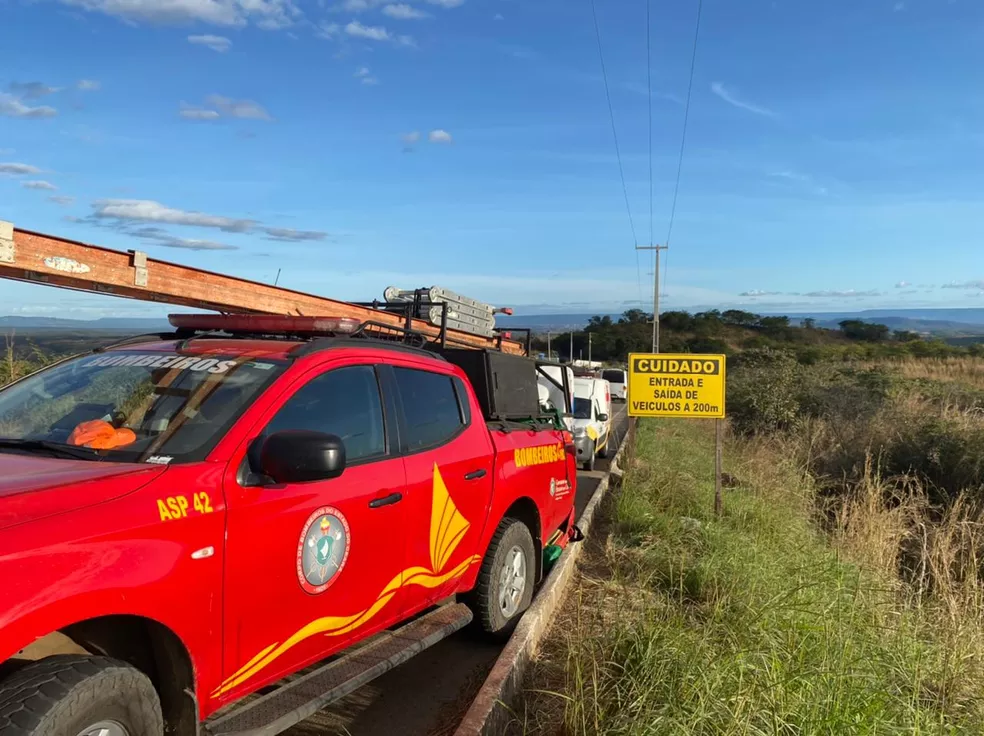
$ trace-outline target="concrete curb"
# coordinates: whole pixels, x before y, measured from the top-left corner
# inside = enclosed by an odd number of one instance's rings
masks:
[[[545,580],[532,603],[500,654],[481,688],[453,736],[498,736],[502,734],[511,715],[509,707],[522,685],[525,671],[565,595],[584,543],[576,543],[568,546]],[[578,527],[587,535],[597,508],[609,487],[612,476],[622,477],[618,465],[626,450],[628,438],[632,435],[627,429],[607,475],[602,480],[577,522]]]

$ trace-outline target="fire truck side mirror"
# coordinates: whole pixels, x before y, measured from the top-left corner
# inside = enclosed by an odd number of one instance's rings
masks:
[[[286,430],[269,435],[263,442],[259,455],[260,472],[279,484],[299,483],[326,480],[340,476],[344,470],[346,462],[346,454],[343,441],[337,435],[303,430]]]

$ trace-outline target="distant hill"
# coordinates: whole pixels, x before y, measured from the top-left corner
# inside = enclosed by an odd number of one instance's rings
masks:
[[[521,327],[528,328],[543,332],[552,331],[561,332],[581,330],[591,318],[599,313],[595,312],[590,314],[564,314],[496,316],[496,326],[504,328],[513,327],[517,328]],[[618,314],[608,314],[614,321],[621,316]]]
[[[948,320],[917,319],[908,317],[892,316],[873,317],[862,316],[836,319],[825,319],[817,320],[817,326],[836,330],[843,319],[858,319],[870,323],[883,324],[896,331],[909,331],[923,334],[942,335],[984,335],[984,323],[978,324]]]
[[[53,317],[29,316],[2,316],[0,320],[0,329],[25,329],[96,330],[100,331],[111,330],[144,331],[148,332],[171,329],[166,319],[127,318],[102,318],[94,320],[77,320]]]
[[[836,328],[841,320],[858,319],[866,322],[883,324],[895,330],[905,330],[935,334],[984,334],[984,308],[964,308],[962,309],[924,309],[868,310],[834,313],[829,312],[811,313],[768,313],[789,316],[792,321],[799,322],[806,318],[814,318],[819,326]]]
[[[812,317],[819,320],[839,321],[845,319],[862,319],[866,321],[877,321],[885,325],[884,318],[894,317],[915,320],[924,320],[961,323],[984,327],[984,308],[922,308],[920,309],[873,309],[857,311],[841,312],[798,313],[783,312],[782,314],[793,319],[799,319],[805,317]],[[775,311],[768,314],[780,314]]]
[[[780,312],[764,310],[758,313],[767,316],[788,316],[794,324],[808,318],[816,319],[818,326],[836,329],[840,321],[850,319],[860,319],[864,321],[884,324],[894,330],[906,330],[928,334],[951,335],[984,335],[984,308],[962,309],[924,309],[866,310],[851,312]],[[595,313],[561,314],[496,316],[496,325],[503,327],[528,327],[540,332],[552,331],[563,332],[582,329]],[[621,315],[609,314],[614,321]]]
[[[846,319],[857,319],[884,324],[895,330],[906,330],[928,334],[955,336],[984,335],[984,308],[944,309],[905,309],[865,310],[850,312],[779,312],[764,310],[759,314],[788,316],[795,324],[806,318],[816,319],[818,326],[836,328],[839,322]],[[38,316],[2,316],[0,320],[0,330],[40,329],[151,332],[171,329],[165,318],[104,318],[93,320],[83,320]],[[497,316],[496,325],[502,327],[529,327],[538,332],[564,332],[581,330],[597,312],[584,313],[540,314]],[[614,321],[621,316],[616,313],[607,313]]]

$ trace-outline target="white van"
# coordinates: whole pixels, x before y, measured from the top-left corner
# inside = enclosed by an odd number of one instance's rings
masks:
[[[611,430],[611,390],[607,380],[596,378],[575,378],[573,383],[574,387],[574,435],[577,457],[585,470],[593,470],[596,456],[609,457],[611,444],[610,440]]]
[[[570,367],[557,365],[539,365],[540,369],[562,386],[565,385],[564,376],[566,376],[567,395],[553,383],[542,375],[538,375],[538,383],[540,388],[546,391],[551,403],[564,415],[564,423],[569,432],[573,433],[575,428],[573,416],[574,394],[574,383],[575,379],[573,371]]]
[[[601,373],[601,378],[609,382],[611,389],[611,395],[613,400],[627,401],[627,371],[619,369],[604,369]]]

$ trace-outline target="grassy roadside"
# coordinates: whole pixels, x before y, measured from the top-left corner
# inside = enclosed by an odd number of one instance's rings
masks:
[[[818,531],[812,484],[772,443],[729,440],[725,467],[741,484],[726,491],[724,517],[713,519],[713,436],[709,425],[681,420],[640,423],[635,467],[630,469],[622,489],[610,496],[586,553],[572,594],[525,682],[526,694],[515,714],[515,732],[531,734],[929,734],[984,732],[984,677],[981,617],[951,616],[946,607],[927,599],[917,604],[880,566],[861,567],[850,560],[859,545],[846,528],[829,535]],[[855,506],[850,517],[853,531],[861,521]],[[872,519],[884,514],[881,507],[872,510]]]

